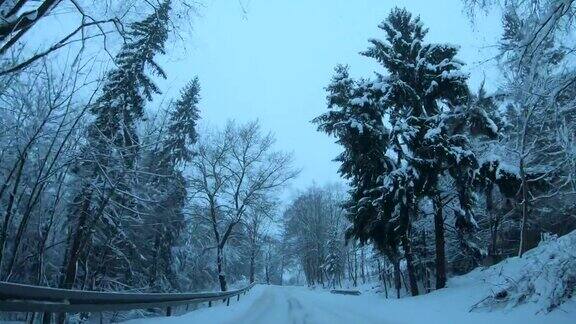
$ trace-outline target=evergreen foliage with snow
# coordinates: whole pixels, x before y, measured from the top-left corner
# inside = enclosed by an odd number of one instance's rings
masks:
[[[115,286],[114,280],[108,278],[125,277],[132,284],[147,282],[140,274],[126,273],[124,268],[105,267],[107,262],[120,263],[127,262],[125,255],[134,255],[139,262],[146,262],[136,244],[133,234],[125,230],[140,223],[140,211],[138,181],[132,174],[139,168],[140,136],[136,130],[144,115],[144,104],[160,91],[146,73],[151,71],[165,77],[163,70],[153,61],[154,55],[164,53],[164,46],[168,33],[167,26],[170,1],[164,1],[146,18],[131,25],[129,33],[130,39],[122,48],[115,59],[117,67],[108,73],[101,95],[91,107],[90,111],[95,117],[75,170],[79,191],[75,198],[69,215],[71,224],[69,238],[72,243],[67,252],[61,287],[72,288],[76,280],[79,259],[88,264],[93,257],[93,262],[100,265],[95,269],[103,283],[93,281],[92,285]],[[88,249],[93,250],[92,254],[85,254]],[[98,259],[107,259],[106,263],[99,262]]]
[[[386,41],[370,40],[372,46],[361,54],[379,61],[388,73],[377,75],[376,81],[354,81],[349,79],[345,68],[338,67],[333,82],[327,89],[329,93],[328,102],[330,111],[315,120],[321,130],[336,137],[346,151],[336,159],[342,163],[341,172],[349,180],[354,192],[347,212],[353,224],[348,233],[364,242],[370,239],[386,254],[393,263],[399,264],[401,247],[407,260],[414,295],[418,293],[412,263],[410,236],[412,222],[418,218],[418,201],[430,199],[442,205],[443,189],[439,187],[440,179],[447,174],[453,179],[459,205],[455,212],[455,223],[463,248],[479,259],[482,254],[470,237],[477,227],[471,211],[473,203],[472,184],[478,163],[462,125],[472,123],[487,123],[484,129],[494,132],[493,122],[484,114],[473,122],[467,108],[470,98],[466,83],[467,75],[461,71],[462,63],[456,59],[457,47],[446,44],[428,44],[423,41],[427,31],[419,20],[405,10],[396,8],[379,27],[385,32]],[[436,232],[444,231],[442,221],[437,225]],[[444,249],[443,235],[437,247]]]

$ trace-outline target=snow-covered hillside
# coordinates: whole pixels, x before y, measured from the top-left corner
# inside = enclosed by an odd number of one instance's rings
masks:
[[[447,288],[424,295],[399,299],[386,299],[374,289],[366,288],[361,296],[335,295],[323,290],[303,287],[257,286],[249,293],[248,297],[228,307],[222,306],[201,309],[179,317],[136,320],[130,323],[390,323],[397,324],[474,323],[538,324],[542,323],[569,324],[576,323],[576,302],[574,294],[576,231],[561,238],[549,238],[522,258],[511,258],[489,268],[477,269],[469,274],[451,279]]]
[[[483,309],[502,308],[509,309],[523,304],[527,304],[537,308],[538,312],[565,311],[563,305],[574,301],[576,290],[576,231],[559,238],[553,236],[545,237],[538,247],[528,252],[521,258],[511,258],[485,270],[477,270],[465,277],[470,281],[476,277],[487,284],[492,290],[485,300],[480,301],[473,309]]]

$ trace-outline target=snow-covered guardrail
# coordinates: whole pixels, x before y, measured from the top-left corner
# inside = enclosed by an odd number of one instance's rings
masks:
[[[210,307],[213,301],[224,300],[229,306],[230,299],[235,297],[239,300],[241,294],[244,294],[252,288],[254,283],[241,289],[222,292],[192,293],[133,293],[111,292],[101,292],[77,290],[70,290],[26,285],[4,282],[0,282],[0,311],[31,312],[66,313],[115,311],[154,308],[166,308],[166,315],[171,316],[173,307],[207,302]]]

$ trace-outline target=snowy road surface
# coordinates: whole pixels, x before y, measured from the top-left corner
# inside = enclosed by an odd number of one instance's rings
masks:
[[[376,318],[365,313],[362,309],[358,309],[356,303],[357,299],[349,296],[332,295],[325,292],[318,292],[312,291],[299,287],[286,287],[271,286],[263,288],[264,290],[247,311],[232,318],[230,323],[285,323],[296,324],[319,323],[382,323]]]
[[[222,305],[216,307],[199,309],[180,316],[151,318],[129,321],[133,324],[139,323],[150,324],[156,323],[165,324],[225,323],[236,324],[246,323],[251,324],[317,324],[361,323],[398,324],[441,324],[474,324],[478,323],[535,324],[549,323],[560,324],[576,323],[572,312],[556,312],[546,315],[535,315],[534,309],[520,307],[513,310],[500,310],[492,312],[468,312],[468,307],[478,298],[470,287],[453,288],[424,296],[399,299],[385,299],[382,295],[368,292],[359,296],[337,295],[321,290],[312,290],[305,287],[286,287],[257,285],[237,303],[235,299],[229,307]]]

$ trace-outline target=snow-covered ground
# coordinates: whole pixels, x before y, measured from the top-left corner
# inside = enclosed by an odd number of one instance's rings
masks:
[[[448,324],[457,323],[474,324],[478,323],[535,324],[549,323],[558,324],[576,324],[576,298],[571,292],[565,302],[551,312],[547,311],[550,295],[558,294],[572,279],[576,238],[576,232],[559,239],[553,239],[526,254],[522,259],[512,258],[487,269],[477,269],[467,275],[453,278],[449,281],[448,288],[417,297],[407,297],[400,299],[385,299],[382,294],[377,294],[369,290],[358,296],[336,295],[320,289],[314,290],[304,287],[287,287],[258,285],[244,298],[228,307],[224,306],[205,308],[177,317],[133,320],[129,323],[287,323],[365,323],[396,324],[437,323]],[[483,305],[492,296],[506,289],[510,298],[501,298],[483,307],[477,307],[471,312],[472,305]],[[535,287],[528,290],[529,294],[523,293],[525,287]],[[522,302],[518,302],[518,295],[524,295]]]
[[[535,315],[535,308],[528,306],[521,306],[510,311],[468,312],[469,305],[477,300],[481,295],[475,287],[461,287],[445,290],[425,296],[397,300],[393,299],[387,300],[375,294],[364,294],[360,296],[335,295],[325,291],[315,291],[302,287],[260,286],[255,287],[244,300],[227,307],[223,306],[201,309],[181,316],[168,318],[167,317],[135,320],[129,323],[191,323],[252,323],[256,324],[283,323],[345,323],[416,324],[425,323],[429,324],[440,323],[444,324],[459,323],[473,324],[477,323],[536,324],[550,323],[561,324],[574,324],[576,320],[576,304],[565,305],[565,311],[557,311],[547,314]]]

